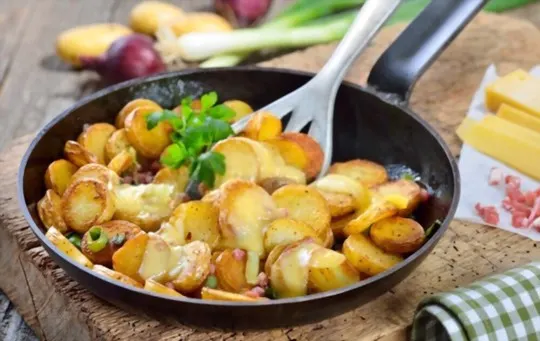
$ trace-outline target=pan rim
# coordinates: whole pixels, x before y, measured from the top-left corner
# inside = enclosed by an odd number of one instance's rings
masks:
[[[436,139],[439,145],[443,150],[450,165],[453,178],[453,196],[449,210],[436,233],[432,235],[423,246],[403,261],[381,273],[348,286],[334,290],[292,298],[287,298],[249,303],[243,302],[215,301],[184,297],[179,298],[155,293],[141,288],[136,288],[100,275],[90,269],[75,262],[58,249],[46,238],[45,234],[32,217],[27,206],[23,188],[24,178],[24,172],[31,154],[44,135],[56,124],[75,110],[97,99],[118,90],[142,83],[149,83],[163,79],[179,77],[196,73],[239,72],[271,72],[306,77],[313,77],[316,73],[273,67],[245,66],[235,67],[197,69],[193,68],[159,74],[130,80],[106,87],[77,101],[52,119],[40,129],[27,148],[20,162],[17,178],[17,197],[19,206],[28,225],[41,244],[75,268],[110,284],[135,293],[176,302],[210,306],[253,308],[264,306],[274,306],[289,305],[326,299],[346,293],[358,290],[372,283],[377,282],[395,273],[414,262],[418,257],[430,255],[428,250],[436,245],[448,228],[455,215],[460,197],[461,184],[459,171],[457,163],[445,141],[431,125],[403,103],[396,103],[387,96],[368,87],[363,87],[352,82],[344,81],[341,85],[376,96],[381,101],[389,105],[396,106],[414,119]],[[73,280],[80,284],[81,282],[72,277],[59,263],[55,261]],[[87,289],[97,296],[92,289]]]

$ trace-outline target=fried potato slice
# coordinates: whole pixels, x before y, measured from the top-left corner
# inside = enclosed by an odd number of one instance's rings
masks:
[[[331,192],[320,190],[319,191],[327,202],[332,218],[339,217],[352,213],[356,210],[356,200],[350,195],[342,193]]]
[[[201,298],[204,300],[232,301],[241,302],[257,302],[262,300],[266,300],[266,298],[255,298],[244,295],[225,291],[216,289],[212,289],[204,286],[201,290]]]
[[[423,245],[425,238],[425,232],[422,226],[414,220],[400,217],[392,217],[380,221],[374,224],[373,225],[370,230],[370,236],[375,245],[387,252],[392,253],[402,254],[414,252]]]
[[[46,238],[56,247],[63,252],[70,258],[77,263],[88,268],[92,268],[93,266],[92,262],[86,257],[59,231],[54,227],[50,227],[46,233]]]
[[[85,232],[81,239],[81,252],[95,264],[99,264],[109,266],[112,264],[112,259],[113,255],[126,241],[131,239],[142,230],[139,227],[131,222],[118,220],[113,220],[100,225],[99,226],[106,235],[108,239],[107,246],[98,252],[94,252],[89,248],[88,244],[90,240],[89,231]]]
[[[158,159],[167,146],[171,144],[171,141],[169,136],[172,129],[170,125],[166,122],[160,122],[157,126],[148,131],[146,117],[156,111],[156,107],[146,106],[143,107],[139,107],[132,111],[125,119],[125,128],[127,137],[130,144],[144,157],[151,159]]]
[[[250,285],[246,282],[246,257],[244,253],[242,258],[236,257],[231,249],[227,249],[220,253],[215,262],[215,275],[218,281],[219,290],[220,289],[230,292],[240,293],[250,289]]]
[[[153,179],[153,183],[158,184],[170,184],[174,185],[177,192],[184,192],[186,188],[189,181],[189,172],[187,167],[183,166],[177,169],[166,167],[159,170]]]
[[[324,155],[320,145],[312,138],[308,135],[303,133],[295,132],[285,132],[280,135],[283,139],[297,143],[304,151],[307,156],[308,160],[307,164],[303,170],[305,172],[307,179],[312,179],[316,177],[319,173],[322,167],[324,159]]]
[[[388,175],[386,169],[380,164],[367,160],[360,159],[350,160],[350,161],[334,163],[329,170],[329,174],[339,174],[344,175],[360,183],[369,188],[382,184],[388,181]]]
[[[233,123],[250,114],[254,111],[251,106],[247,103],[243,101],[239,100],[229,100],[222,103],[234,111],[236,115],[235,116],[231,121],[231,123]]]
[[[153,279],[149,279],[145,281],[144,289],[145,289],[152,292],[164,295],[172,296],[177,297],[184,297],[184,296],[173,289],[161,284]]]
[[[114,188],[114,194],[116,210],[114,215],[114,219],[125,220],[129,221],[137,225],[145,231],[157,231],[162,223],[168,219],[176,205],[175,186],[167,184],[147,184],[138,186],[126,185],[119,185]]]
[[[389,269],[403,260],[401,256],[388,253],[385,252],[374,244],[369,238],[362,234],[355,234],[348,237],[344,242],[342,251],[350,263],[359,271],[370,276],[373,276]]]
[[[360,280],[360,275],[356,269],[352,266],[344,255],[338,252],[324,248],[320,248],[312,252],[309,263],[308,288],[308,292],[321,292],[333,290],[353,284]]]
[[[305,296],[308,292],[309,264],[312,254],[315,250],[323,248],[310,237],[305,239],[288,245],[281,253],[271,267],[270,276],[271,285],[275,292],[279,298]]]
[[[266,276],[270,277],[272,265],[275,263],[281,254],[289,245],[290,244],[280,244],[276,246],[272,249],[272,250],[268,255],[265,262],[264,267],[264,272],[268,275]]]
[[[124,128],[125,119],[131,112],[140,107],[150,107],[154,111],[162,111],[163,109],[155,102],[151,100],[147,99],[139,98],[140,99],[135,99],[127,103],[121,110],[116,117],[115,124],[118,129]]]
[[[421,201],[421,188],[416,182],[404,179],[400,179],[400,180],[389,182],[381,185],[374,188],[373,191],[384,198],[394,195],[397,195],[406,199],[404,207],[400,208],[398,214],[401,216],[408,216],[417,208]]]
[[[300,170],[305,171],[307,170],[309,163],[309,159],[307,154],[305,150],[299,144],[294,141],[286,139],[280,136],[272,139],[265,140],[265,143],[271,145],[277,149],[284,160],[286,164],[294,167]]]
[[[160,236],[152,232],[147,233],[148,238],[142,259],[138,271],[138,275],[144,280],[153,279],[159,282],[169,281],[168,272],[172,265],[177,265],[177,257],[174,257],[171,248]],[[130,266],[134,268],[136,261]],[[137,256],[139,254],[137,250],[136,252]]]
[[[259,185],[266,190],[269,194],[273,194],[278,189],[287,185],[294,184],[298,184],[293,179],[284,177],[270,177],[272,178],[267,178],[260,181]]]
[[[141,231],[124,243],[112,256],[112,266],[114,270],[130,277],[142,283],[144,280],[139,274],[139,269],[141,266],[146,249],[150,237],[145,232]]]
[[[60,159],[51,163],[48,167],[45,174],[45,184],[48,189],[54,190],[57,194],[62,195],[68,186],[70,182],[71,177],[77,170],[77,166],[70,162],[64,159]]]
[[[221,186],[221,193],[219,205],[219,222],[221,237],[220,248],[239,248],[244,250],[257,252],[261,259],[265,254],[263,239],[263,229],[272,221],[279,216],[278,210],[271,196],[262,188],[251,182],[243,180],[232,180]]]
[[[190,201],[179,205],[173,212],[167,224],[163,226],[158,233],[171,245],[183,245],[196,240],[206,242],[212,249],[217,246],[220,238],[218,219],[219,211],[215,206],[210,203],[201,201]],[[174,229],[176,233],[173,232],[167,233],[167,229]]]
[[[333,218],[345,215],[357,210],[364,211],[369,205],[371,200],[369,190],[361,184],[343,175],[335,174],[328,174],[322,178],[317,180],[310,185],[318,189],[327,201]]]
[[[44,225],[48,228],[53,226],[62,233],[68,232],[68,227],[63,218],[62,213],[62,201],[61,197],[52,190],[48,189],[46,192],[45,196],[38,202],[37,206],[38,214]]]
[[[318,243],[322,245],[322,241],[318,237],[315,231],[307,224],[301,221],[288,218],[281,218],[275,220],[266,228],[264,236],[264,246],[267,253],[270,253],[276,245],[284,244],[288,244],[310,237],[315,239]]]
[[[335,239],[332,229],[327,229],[326,231],[326,235],[322,245],[326,248],[330,248],[329,249],[334,245]]]
[[[176,258],[176,265],[169,270],[169,275],[176,290],[184,294],[188,294],[193,292],[202,286],[210,273],[211,257],[212,253],[210,247],[206,243],[199,241],[194,241],[181,247],[175,247],[180,250],[177,252],[173,251]]]
[[[343,229],[353,220],[357,218],[361,213],[362,212],[357,211],[348,215],[336,218],[331,221],[331,229],[335,237],[339,237],[340,238],[345,236]]]
[[[307,224],[314,230],[317,235],[325,237],[330,225],[331,217],[327,202],[321,194],[315,188],[303,185],[287,185],[279,189],[271,195],[278,207],[286,209],[288,214],[287,216],[292,219],[298,220]]]
[[[114,157],[107,165],[107,167],[118,175],[122,174],[131,168],[136,164],[136,156],[135,152],[127,149],[121,152]]]
[[[107,123],[96,123],[87,127],[78,137],[77,142],[83,146],[87,150],[93,154],[97,157],[98,163],[102,164],[106,164],[107,161],[105,155],[105,146],[110,137],[117,129],[112,125]]]
[[[125,284],[139,288],[143,288],[143,285],[135,280],[123,274],[110,269],[104,266],[100,265],[94,265],[93,269],[92,270],[101,275],[106,277],[120,282],[124,284]]]
[[[126,130],[123,128],[113,132],[107,141],[105,145],[105,159],[109,162],[116,156],[131,146],[127,137]]]
[[[354,219],[349,222],[343,230],[343,233],[347,236],[355,234],[363,233],[373,224],[381,220],[394,216],[399,212],[396,206],[380,197],[377,196],[373,198],[371,205]]]
[[[211,149],[215,152],[223,154],[225,158],[226,169],[225,174],[216,176],[215,189],[231,179],[239,179],[253,181],[257,181],[259,178],[259,159],[252,145],[246,139],[238,137],[232,137],[219,142]]]
[[[112,188],[120,183],[120,180],[117,174],[103,165],[95,163],[91,163],[83,166],[76,171],[71,178],[70,185],[80,180],[91,179],[99,181],[106,185],[108,189],[112,189]]]
[[[115,211],[115,207],[113,195],[108,189],[106,184],[95,179],[83,178],[70,184],[62,197],[62,211],[64,220],[70,228],[81,234],[86,232],[90,227],[104,223],[111,219]]]
[[[243,135],[248,138],[255,140],[262,141],[274,138],[278,136],[282,133],[282,124],[281,119],[269,112],[260,111],[254,114],[249,120],[243,132]]]
[[[68,160],[76,166],[81,167],[87,164],[92,163],[98,163],[98,159],[97,156],[90,152],[77,142],[69,140],[65,143],[64,150],[64,155],[66,158]]]

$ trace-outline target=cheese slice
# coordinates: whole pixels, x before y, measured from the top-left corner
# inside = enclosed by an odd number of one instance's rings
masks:
[[[540,79],[533,77],[523,70],[519,69],[491,83],[486,89],[485,98],[486,105],[490,111],[495,112],[499,109],[502,104],[507,104],[524,111],[537,117],[540,117]]]
[[[499,108],[496,115],[499,117],[512,122],[521,126],[532,130],[540,133],[540,119],[526,112],[513,107],[509,105],[503,103]]]
[[[477,122],[467,118],[460,126],[457,131],[458,136],[466,143],[479,151],[496,159],[521,172],[535,179],[540,180],[540,144],[534,141],[527,140],[527,137],[517,135],[512,129],[506,130],[499,127],[492,127],[485,125],[485,121]]]
[[[540,146],[540,134],[532,130],[513,123],[507,120],[501,118],[497,116],[489,114],[489,115],[484,116],[480,123],[482,125],[489,129],[492,129],[504,132],[536,144]]]

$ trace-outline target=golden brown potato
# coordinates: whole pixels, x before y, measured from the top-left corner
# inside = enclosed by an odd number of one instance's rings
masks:
[[[170,246],[158,235],[152,232],[147,233],[148,239],[146,245],[138,271],[138,275],[144,280],[153,279],[159,282],[164,282],[170,279],[168,271],[169,271],[171,267],[177,264],[180,256],[175,253],[181,253],[181,247],[176,247],[174,253]],[[138,260],[132,263],[134,264],[127,263],[132,270],[138,262]],[[136,254],[140,251],[131,250]],[[129,256],[127,251],[125,257]]]
[[[172,128],[167,122],[160,122],[157,126],[150,130],[147,129],[147,124],[146,117],[156,111],[156,108],[151,106],[146,106],[142,107],[138,107],[131,112],[126,118],[124,123],[128,140],[131,145],[144,157],[151,159],[158,159],[167,146],[171,144],[171,141],[169,136]]]
[[[246,258],[245,253],[242,258],[235,257],[232,249],[227,249],[220,253],[215,262],[215,275],[218,281],[219,290],[220,289],[231,292],[240,293],[250,289],[250,285],[246,282]]]
[[[385,168],[381,165],[371,161],[359,159],[351,160],[350,161],[334,163],[329,170],[329,174],[339,174],[347,176],[369,188],[382,184],[388,181],[388,175]]]
[[[72,163],[77,167],[81,167],[87,164],[92,163],[98,163],[98,160],[96,156],[87,150],[77,142],[69,140],[65,143],[64,152],[65,157]]]
[[[230,108],[236,113],[235,117],[229,122],[233,123],[250,114],[254,111],[250,105],[245,102],[238,100],[228,100],[230,101],[225,101],[223,104]]]
[[[133,33],[129,28],[119,24],[109,23],[99,23],[97,24],[85,25],[72,28],[63,32],[57,37],[56,44],[56,51],[58,56],[65,62],[75,66],[81,66],[80,56],[97,57],[105,53],[110,46],[116,39]]]
[[[419,185],[413,181],[402,179],[390,182],[381,185],[374,188],[374,192],[378,194],[384,198],[389,196],[396,195],[406,198],[406,204],[400,208],[398,214],[402,216],[407,216],[411,214],[418,206],[421,201],[421,189]]]
[[[329,192],[321,190],[318,191],[320,192],[327,202],[332,218],[341,217],[348,214],[353,213],[356,209],[356,199],[350,195],[342,193]]]
[[[210,203],[216,207],[220,208],[219,207],[219,203],[221,196],[221,192],[220,188],[217,188],[206,193],[201,199],[201,201]]]
[[[226,169],[225,174],[216,176],[215,189],[231,179],[240,179],[252,181],[255,181],[259,179],[259,160],[252,145],[243,138],[236,137],[232,137],[219,142],[211,149],[215,152],[223,154],[225,158]]]
[[[207,243],[199,241],[194,241],[184,246],[175,248],[181,248],[181,254],[178,258],[178,261],[176,266],[169,270],[169,275],[176,290],[184,294],[188,294],[192,293],[203,285],[210,272],[211,256],[211,250]]]
[[[293,219],[301,221],[310,226],[315,231],[317,235],[325,239],[327,231],[330,227],[331,217],[327,202],[321,194],[314,188],[303,185],[287,185],[274,192],[272,196],[277,206],[287,210],[287,217]]]
[[[159,170],[153,179],[153,183],[158,184],[164,183],[165,184],[170,184],[174,185],[177,192],[184,192],[186,188],[189,181],[189,172],[187,167],[183,166],[177,169],[166,167]]]
[[[288,218],[281,218],[273,221],[267,228],[264,235],[264,246],[267,253],[271,252],[273,248],[280,244],[288,244],[310,237],[315,239],[318,243],[322,245],[322,241],[318,237],[316,232],[307,224],[301,221]]]
[[[125,275],[110,269],[104,266],[100,265],[93,265],[95,266],[91,269],[94,271],[99,274],[111,279],[122,282],[124,284],[130,285],[139,288],[143,288],[143,285],[135,280]]]
[[[355,234],[348,237],[344,242],[342,251],[350,263],[359,271],[370,276],[373,276],[385,271],[403,260],[401,256],[388,253],[377,247],[369,238],[362,234]]]
[[[91,226],[102,224],[110,220],[115,212],[115,208],[113,195],[108,189],[106,184],[97,180],[84,178],[71,183],[65,192],[62,198],[62,211],[64,219],[68,226],[80,234],[85,233]]]
[[[332,248],[333,244],[334,246],[335,238],[332,229],[327,229],[326,235],[324,240],[323,241],[322,245],[326,248]]]
[[[125,120],[128,115],[133,111],[138,108],[143,107],[151,107],[155,111],[161,111],[164,109],[155,102],[149,99],[139,98],[140,99],[135,99],[129,102],[121,109],[116,118],[115,122],[115,126],[119,129],[125,128]]]
[[[264,271],[267,276],[270,277],[272,265],[275,263],[281,254],[289,245],[290,244],[280,244],[275,247],[272,250],[268,255],[265,262],[264,267]]]
[[[179,37],[185,34],[193,32],[225,32],[232,31],[233,28],[226,19],[212,12],[191,12],[173,21],[172,22],[170,28],[178,38]]]
[[[107,188],[110,189],[115,186],[119,184],[120,180],[117,174],[103,165],[95,163],[91,163],[83,166],[76,171],[71,178],[70,186],[74,182],[85,179],[91,179],[99,181],[107,185]]]
[[[60,159],[55,161],[50,164],[46,171],[45,176],[45,184],[48,189],[54,190],[57,194],[62,195],[70,182],[71,176],[77,171],[77,167],[72,163],[64,159]]]
[[[65,236],[54,227],[50,227],[46,233],[46,238],[55,246],[73,260],[77,263],[88,268],[92,268],[93,266],[92,262],[81,253]]]
[[[234,293],[229,292],[216,289],[212,289],[204,286],[201,290],[201,298],[204,300],[232,301],[241,302],[255,302],[263,300],[266,300],[266,298],[258,298],[250,297],[245,295]]]
[[[118,175],[122,174],[134,166],[136,162],[136,158],[134,152],[128,150],[124,150],[117,155],[108,163],[107,167]]]
[[[278,137],[282,132],[282,123],[280,119],[276,116],[271,113],[267,112],[258,112],[251,116],[243,132],[243,135],[248,138],[261,141],[272,139]]]
[[[107,141],[105,145],[105,156],[107,161],[109,162],[117,155],[129,148],[131,145],[128,140],[126,132],[124,128],[114,131]]]
[[[141,231],[131,238],[115,252],[112,257],[112,266],[114,270],[130,277],[140,282],[144,282],[143,278],[139,274],[139,269],[141,266],[146,249],[150,237],[145,232]]]
[[[201,201],[190,201],[179,205],[173,212],[168,222],[169,224],[162,227],[158,233],[171,245],[183,245],[196,240],[206,242],[212,249],[217,246],[220,238],[218,219],[219,211],[215,206],[210,203]],[[167,233],[168,229],[173,229],[177,231],[176,233],[172,232]]]
[[[144,1],[134,6],[130,13],[129,24],[132,29],[137,32],[149,35],[154,35],[160,25],[168,23],[183,17],[185,15],[182,9],[172,4],[159,1]]]
[[[304,151],[307,156],[308,160],[306,167],[303,169],[308,179],[312,179],[316,177],[319,173],[322,167],[324,159],[324,155],[320,145],[311,137],[309,135],[297,132],[286,132],[281,134],[281,138],[290,141],[297,143]]]
[[[273,194],[278,189],[287,185],[293,184],[297,184],[296,183],[293,179],[281,177],[271,177],[273,178],[268,178],[264,179],[259,182],[259,185],[266,190],[269,194]]]
[[[262,188],[251,182],[240,180],[231,180],[222,186],[219,207],[220,214],[219,219],[220,231],[221,235],[220,248],[229,248],[233,249],[238,248],[248,251],[253,251],[258,253],[261,258],[265,253],[263,241],[263,229],[272,221],[279,216],[278,210],[271,196]]]
[[[114,219],[125,220],[129,221],[137,225],[145,231],[157,231],[162,223],[168,219],[176,205],[175,186],[167,184],[147,184],[138,186],[126,185],[117,185],[114,190],[114,195],[116,210],[114,215]]]
[[[343,231],[346,226],[353,220],[357,218],[361,213],[357,211],[348,215],[334,219],[331,222],[331,229],[333,233],[333,235],[340,238],[345,236],[344,232]]]
[[[178,297],[185,297],[179,293],[175,290],[159,283],[153,279],[149,279],[145,281],[144,289],[145,289],[152,292],[164,295]]]
[[[112,258],[114,253],[123,246],[126,241],[132,238],[142,230],[136,225],[127,221],[115,220],[99,225],[99,226],[107,236],[108,240],[107,246],[99,252],[93,252],[89,247],[90,236],[88,231],[84,233],[81,239],[81,252],[95,264],[99,264],[109,266],[112,264]]]
[[[333,218],[342,216],[350,213],[356,210],[364,211],[369,205],[371,201],[369,190],[364,186],[356,181],[343,175],[335,174],[327,174],[327,175],[317,180],[310,185],[318,189],[327,201]]]
[[[349,222],[343,230],[344,234],[348,236],[353,234],[357,234],[365,232],[371,225],[377,222],[386,218],[392,217],[398,213],[398,209],[394,205],[379,197],[374,197],[370,206],[357,217]]]
[[[401,254],[414,252],[422,246],[425,239],[425,233],[423,227],[417,222],[411,219],[399,217],[391,217],[378,222],[373,225],[370,230],[370,236],[375,245],[387,252]]]
[[[360,276],[357,270],[352,266],[344,255],[338,252],[323,248],[313,251],[309,263],[308,288],[308,292],[322,292],[340,288],[356,283],[360,280]]]
[[[117,129],[112,125],[107,123],[97,123],[89,126],[78,136],[77,142],[87,150],[93,154],[97,157],[98,163],[102,164],[106,164],[107,161],[105,155],[105,146],[109,138]]]
[[[280,136],[270,139],[266,140],[265,143],[270,145],[276,148],[279,152],[281,156],[284,160],[286,164],[294,167],[302,171],[306,171],[309,165],[309,159],[307,154],[301,146],[297,143],[291,140],[288,140]]]
[[[62,201],[61,197],[52,190],[47,190],[45,196],[38,202],[37,206],[38,214],[44,225],[48,228],[53,226],[62,233],[68,232],[68,227],[63,218],[62,213]]]
[[[271,285],[276,294],[279,298],[305,296],[308,292],[309,264],[313,251],[323,248],[311,238],[308,238],[289,245],[285,248],[271,267],[270,276]]]

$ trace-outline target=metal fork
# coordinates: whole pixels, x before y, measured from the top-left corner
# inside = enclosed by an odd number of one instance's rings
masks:
[[[379,30],[403,0],[368,0],[362,7],[348,31],[330,58],[316,76],[303,86],[266,106],[257,111],[268,111],[281,118],[292,112],[290,119],[284,131],[301,131],[305,126],[311,122],[308,134],[320,144],[324,154],[324,160],[319,176],[320,177],[327,173],[332,157],[332,141],[334,106],[336,95],[340,85],[348,70],[357,57],[363,52]],[[236,135],[242,132],[253,113],[236,122],[232,127]]]

